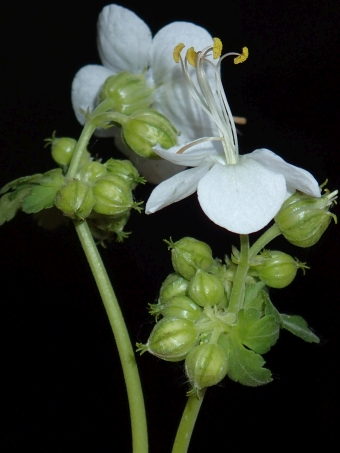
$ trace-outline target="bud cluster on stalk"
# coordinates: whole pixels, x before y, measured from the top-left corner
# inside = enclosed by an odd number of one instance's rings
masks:
[[[273,305],[268,294],[268,287],[282,288],[290,284],[296,275],[298,269],[307,267],[281,251],[264,251],[253,259],[244,282],[244,295],[242,303],[236,311],[229,308],[238,266],[237,251],[234,247],[232,259],[226,257],[225,263],[213,258],[212,251],[208,244],[190,237],[186,237],[176,242],[166,241],[171,251],[171,256],[174,272],[167,277],[161,286],[157,303],[149,305],[149,311],[155,318],[156,323],[146,344],[136,344],[140,353],[148,352],[163,360],[174,362],[185,360],[185,372],[191,388],[188,393],[198,395],[203,388],[218,384],[226,376],[245,385],[254,386],[265,384],[272,380],[270,371],[262,366],[265,362],[261,355],[267,352],[277,341],[280,329],[284,328],[308,342],[319,342],[302,317],[280,314]]]
[[[93,159],[87,151],[83,152],[76,174],[71,178],[67,177],[68,171],[77,143],[73,138],[65,137],[57,138],[54,133],[51,139],[46,140],[47,144],[51,146],[52,157],[59,167],[46,173],[20,178],[8,184],[0,191],[0,195],[4,194],[0,200],[0,224],[10,220],[20,208],[26,213],[35,214],[48,209],[57,208],[63,215],[76,221],[87,219],[93,236],[101,242],[115,238],[120,241],[129,234],[123,231],[129,218],[131,209],[141,210],[140,203],[135,202],[132,193],[138,183],[143,183],[145,179],[140,177],[136,169],[129,160],[120,160],[110,159],[104,163]]]
[[[121,133],[122,141],[132,150],[137,154],[143,157],[153,159],[161,159],[152,149],[158,144],[164,149],[168,149],[177,144],[178,131],[164,115],[152,108],[153,98],[153,89],[149,87],[143,74],[135,74],[124,71],[118,74],[108,77],[102,87],[98,97],[98,106],[96,111],[115,112],[118,114],[114,119],[109,116],[99,115],[103,122],[97,126],[104,128],[121,126]]]

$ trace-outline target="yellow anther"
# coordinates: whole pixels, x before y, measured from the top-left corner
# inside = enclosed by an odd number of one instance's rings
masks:
[[[237,64],[242,63],[247,59],[249,55],[249,51],[247,47],[243,47],[242,50],[242,54],[234,58],[234,64]]]
[[[185,46],[183,43],[179,43],[174,49],[173,54],[173,58],[176,63],[179,63],[180,59],[180,56],[181,52]]]
[[[192,46],[191,48],[189,48],[186,54],[186,58],[190,65],[194,67],[196,67],[197,54]]]
[[[221,40],[219,38],[215,37],[216,38],[213,38],[214,43],[213,46],[213,58],[216,59],[220,57],[222,52],[223,45]]]

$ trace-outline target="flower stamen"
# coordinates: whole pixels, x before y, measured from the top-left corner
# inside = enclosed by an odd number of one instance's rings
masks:
[[[180,62],[187,87],[192,97],[214,122],[219,132],[220,137],[215,137],[205,138],[206,141],[210,141],[221,140],[226,158],[226,164],[236,164],[238,161],[238,148],[237,133],[235,125],[235,120],[232,116],[229,105],[224,92],[219,71],[221,62],[226,56],[235,55],[234,64],[241,63],[247,59],[249,53],[248,48],[244,47],[241,54],[237,53],[229,53],[221,57],[223,44],[219,38],[213,38],[213,45],[196,52],[193,47],[189,48],[186,53],[184,61],[181,56],[181,52],[185,46],[182,42],[176,46],[173,54],[175,62]],[[207,66],[213,69],[216,88],[212,88],[211,81],[208,77]],[[197,85],[193,80],[188,68],[188,64],[196,68]],[[201,141],[199,140],[187,145],[178,152],[182,154],[185,150]],[[241,118],[237,118],[238,124],[245,124],[245,119]],[[215,65],[208,57],[212,55],[213,58],[218,60]]]

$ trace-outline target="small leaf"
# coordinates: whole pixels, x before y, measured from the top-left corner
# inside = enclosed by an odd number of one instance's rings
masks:
[[[251,308],[255,308],[259,310],[262,310],[265,298],[264,297],[263,292],[265,291],[261,291],[265,285],[265,283],[261,281],[251,285],[247,286],[245,292],[245,296],[243,308],[246,309]]]
[[[229,335],[224,345],[223,345],[226,351],[229,362],[229,366],[228,375],[231,379],[244,385],[251,386],[253,387],[263,385],[272,381],[271,372],[267,369],[262,367],[265,363],[264,359],[258,354],[245,348],[233,335]]]
[[[19,178],[10,182],[3,187],[0,191],[0,195],[5,193],[10,189],[14,191],[15,190],[19,188],[23,188],[24,186],[28,186],[31,184],[36,184],[40,182],[41,178],[44,175],[40,174],[34,174],[36,175],[27,176]]]
[[[303,339],[304,341],[309,342],[319,343],[320,339],[309,329],[306,321],[301,317],[296,315],[292,316],[284,314],[281,314],[282,324],[282,328],[286,329],[295,335]]]
[[[38,185],[33,187],[29,195],[23,200],[22,205],[22,209],[25,213],[29,214],[36,213],[44,209],[51,208],[54,204],[54,202],[58,189],[54,187],[47,187]]]
[[[29,186],[25,188],[11,193],[4,194],[0,199],[0,226],[3,225],[6,221],[10,221],[16,215],[17,211],[21,208],[22,200],[25,196],[29,194],[31,189]]]
[[[240,310],[237,324],[234,330],[237,337],[243,344],[257,353],[262,354],[268,352],[273,345],[275,344],[279,337],[280,325],[276,321],[274,316],[267,316],[260,318],[261,314],[260,312],[254,309],[250,309],[246,311]]]

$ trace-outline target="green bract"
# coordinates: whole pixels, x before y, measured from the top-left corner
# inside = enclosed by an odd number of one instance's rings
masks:
[[[122,134],[125,141],[130,148],[137,154],[143,157],[155,159],[161,159],[153,150],[154,146],[159,145],[164,149],[169,149],[177,144],[177,140],[178,132],[166,117],[155,110],[148,109],[139,111],[128,117],[122,126]]]
[[[195,348],[190,351],[185,360],[185,368],[187,376],[192,387],[192,390],[187,394],[199,394],[199,391],[203,388],[215,385],[221,381],[226,376],[228,369],[228,361],[225,352],[219,345],[207,343],[195,347]]]
[[[171,253],[172,263],[175,271],[182,275],[185,278],[189,280],[196,275],[196,269],[201,269],[207,272],[210,270],[214,263],[211,248],[205,243],[190,237],[186,237],[174,243],[171,241],[165,241],[171,249]]]
[[[330,194],[328,191],[320,198],[315,198],[300,192],[297,192],[285,201],[275,218],[275,221],[285,238],[294,245],[301,247],[309,247],[317,243],[327,228],[332,218],[337,221],[336,216],[328,211],[336,198],[337,191]]]
[[[144,75],[126,72],[122,72],[116,75],[113,75],[107,78],[99,94],[99,103],[109,98],[112,103],[110,105],[111,109],[115,111],[126,115],[130,115],[139,110],[148,108],[152,103],[152,98],[153,90],[147,84]]]

